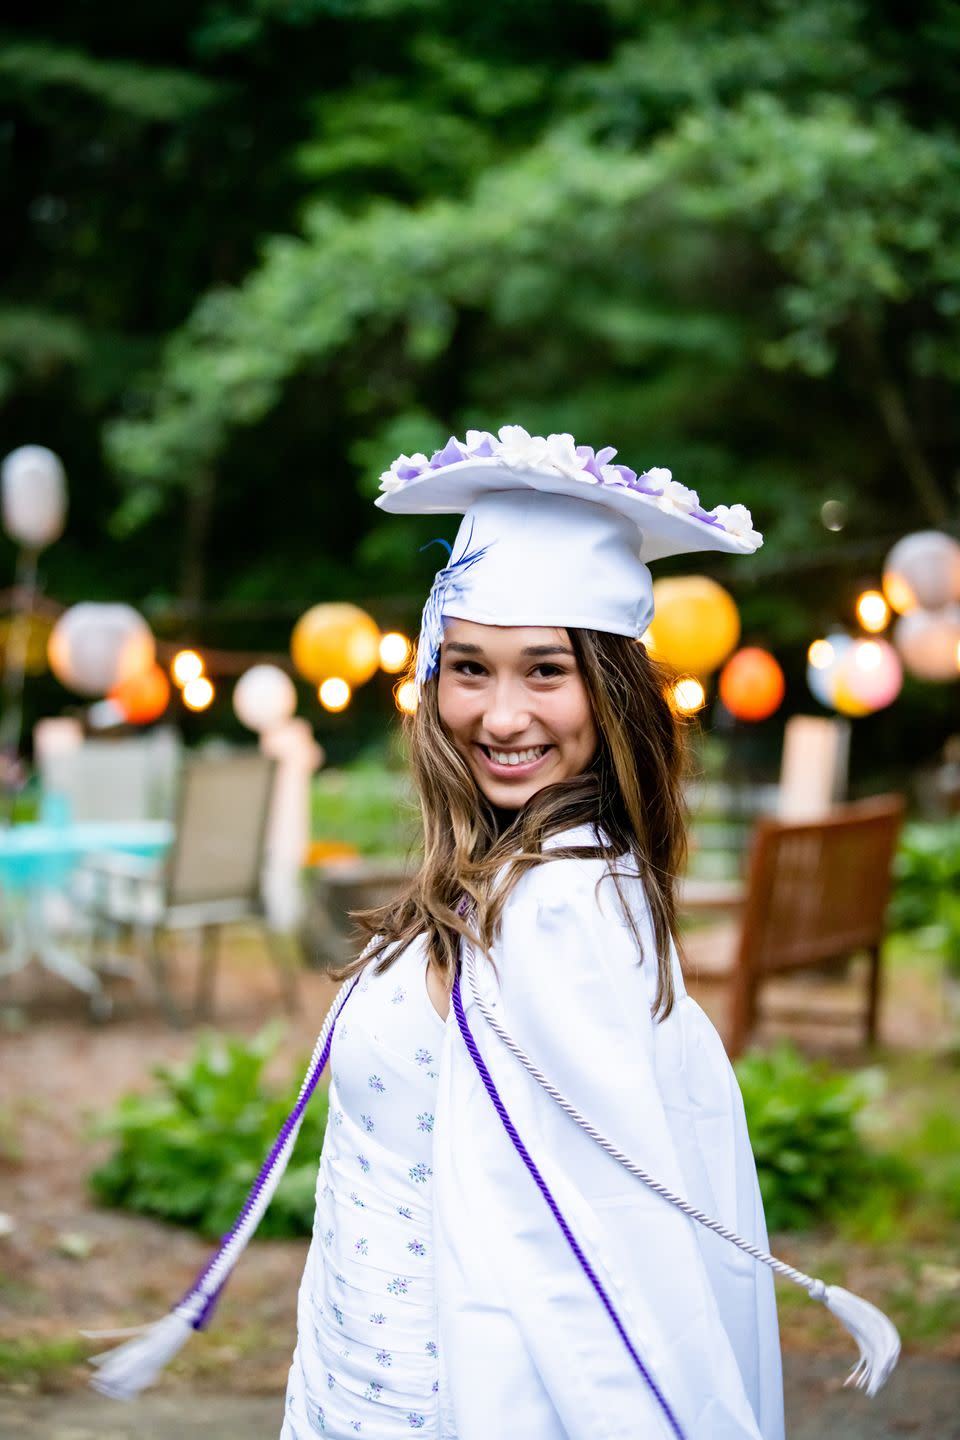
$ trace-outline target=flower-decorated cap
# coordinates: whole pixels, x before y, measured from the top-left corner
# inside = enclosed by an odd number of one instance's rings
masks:
[[[436,671],[444,616],[488,624],[586,628],[641,637],[653,616],[652,583],[646,562],[676,554],[711,550],[750,554],[763,542],[743,505],[704,510],[695,492],[673,481],[670,471],[659,467],[640,474],[613,461],[616,451],[576,445],[571,435],[532,436],[520,426],[505,426],[496,438],[487,432],[467,431],[466,443],[453,438],[429,459],[424,455],[400,456],[382,477],[378,506],[389,513],[424,514],[457,513],[464,515],[449,564],[438,573],[425,608],[417,660],[418,685]]]

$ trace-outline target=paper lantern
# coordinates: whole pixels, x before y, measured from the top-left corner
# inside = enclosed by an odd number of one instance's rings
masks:
[[[119,603],[83,602],[68,609],[58,620],[51,634],[48,649],[48,659],[54,675],[66,688],[89,697],[104,696],[116,686],[150,669],[155,661],[155,645],[153,636],[145,620],[130,606]]]
[[[157,719],[165,710],[169,702],[171,690],[167,674],[159,665],[155,664],[147,670],[126,679],[110,691],[108,699],[117,706],[126,721],[132,724],[147,724]]]
[[[835,698],[841,702],[836,707],[846,714],[872,713],[889,705],[896,699],[902,688],[903,678],[902,667],[897,653],[887,641],[877,638],[857,640],[846,652],[835,681]]]
[[[2,518],[4,529],[18,543],[30,549],[40,549],[58,538],[63,530],[66,514],[66,482],[64,469],[57,455],[46,447],[35,445],[25,445],[11,452],[3,462],[0,478],[2,489]]]
[[[234,711],[242,723],[255,732],[264,733],[289,720],[296,710],[297,700],[296,688],[290,676],[276,665],[263,663],[253,666],[240,677],[233,694]]]
[[[960,600],[960,542],[941,532],[931,530],[912,533],[900,540],[889,553],[884,564],[883,587],[887,599],[894,610],[904,615],[919,607],[934,611]]]
[[[706,692],[702,683],[696,676],[686,675],[677,678],[669,689],[668,696],[675,710],[681,715],[692,716],[702,709],[706,701]]]
[[[319,685],[318,698],[325,709],[333,713],[338,713],[344,710],[349,704],[352,697],[351,686],[341,677],[329,677]]]
[[[341,677],[353,686],[366,683],[378,669],[380,662],[380,632],[374,620],[358,607],[346,602],[315,605],[298,620],[291,637],[291,652],[295,667],[311,683],[318,684],[333,676]]]
[[[699,576],[669,578],[656,581],[653,586],[655,614],[644,640],[652,649],[656,657],[678,670],[702,676],[718,668],[735,648],[740,634],[739,614],[731,595],[713,580]]]
[[[761,721],[774,713],[782,702],[785,692],[785,682],[782,670],[776,659],[769,652],[757,647],[745,647],[730,658],[722,670],[719,683],[720,698],[730,713],[739,719],[747,721]]]
[[[957,656],[960,645],[960,604],[950,604],[934,612],[920,607],[899,618],[894,631],[894,641],[905,666],[917,678],[930,681],[948,681],[960,678],[960,661]]]

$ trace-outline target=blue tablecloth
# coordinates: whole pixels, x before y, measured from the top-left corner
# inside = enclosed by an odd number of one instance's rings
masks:
[[[7,890],[22,890],[36,887],[55,888],[64,884],[75,866],[89,856],[106,852],[120,852],[147,857],[162,856],[172,843],[174,828],[169,821],[119,822],[56,823],[41,823],[17,825],[0,831],[0,887]]]

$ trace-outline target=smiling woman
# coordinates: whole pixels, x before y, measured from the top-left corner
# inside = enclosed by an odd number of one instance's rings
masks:
[[[896,1331],[866,1305],[767,1256],[762,1206],[738,1088],[718,1035],[685,990],[675,945],[675,887],[684,852],[681,725],[665,697],[665,676],[638,642],[652,616],[652,582],[643,558],[706,548],[747,553],[760,542],[742,506],[708,512],[664,470],[638,474],[566,436],[536,437],[508,426],[496,437],[476,431],[432,456],[401,457],[384,478],[384,509],[464,514],[450,562],[437,575],[424,611],[415,669],[419,703],[406,722],[424,829],[423,864],[398,900],[361,918],[370,936],[323,1030],[300,1099],[226,1244],[147,1349],[159,1354],[185,1323],[202,1323],[275,1178],[306,1098],[330,1055],[329,1112],[281,1439],[392,1440],[415,1429],[432,1440],[626,1440],[637,1435],[708,1440],[782,1440],[784,1418],[772,1266],[830,1306],[838,1293],[859,1324],[867,1385],[877,1387],[897,1357]],[[138,1340],[105,1377],[113,1393],[128,1393],[147,1371]]]

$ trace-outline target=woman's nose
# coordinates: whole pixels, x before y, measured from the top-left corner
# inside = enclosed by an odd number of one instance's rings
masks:
[[[511,737],[519,735],[529,728],[531,717],[528,697],[508,682],[497,684],[490,696],[489,701],[484,717],[484,726],[491,738],[506,740]]]

